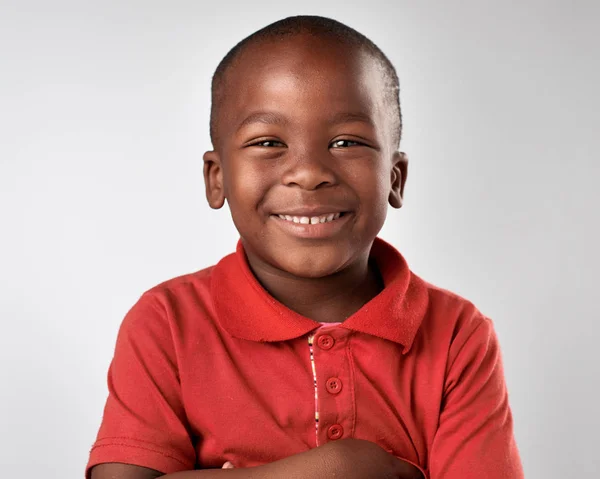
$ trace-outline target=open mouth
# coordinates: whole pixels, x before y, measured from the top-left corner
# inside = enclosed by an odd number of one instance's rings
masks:
[[[323,214],[318,216],[296,216],[280,214],[274,215],[283,220],[289,222],[306,225],[313,225],[332,222],[342,217],[347,213],[344,212],[338,212],[334,213]]]
[[[312,212],[308,211],[297,211],[295,215],[280,213],[270,215],[277,226],[288,235],[302,239],[323,240],[333,238],[340,234],[340,232],[352,227],[352,222],[353,212],[349,211],[338,211],[320,212],[325,210]]]

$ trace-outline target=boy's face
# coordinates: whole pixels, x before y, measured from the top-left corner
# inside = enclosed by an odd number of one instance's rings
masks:
[[[373,241],[384,223],[388,203],[400,208],[407,167],[406,157],[394,149],[391,115],[394,109],[386,103],[384,80],[378,62],[365,53],[322,38],[300,35],[283,41],[254,44],[244,51],[226,75],[225,93],[217,121],[218,146],[204,156],[207,197],[212,208],[220,208],[226,199],[252,266],[274,268],[297,277],[312,278],[327,276],[367,257]]]

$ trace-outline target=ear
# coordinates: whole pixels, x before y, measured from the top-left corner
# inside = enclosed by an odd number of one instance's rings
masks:
[[[393,156],[392,160],[391,183],[391,187],[388,201],[391,206],[398,209],[402,207],[404,195],[404,189],[407,177],[408,161],[407,155],[403,152],[396,151]]]
[[[206,197],[211,208],[218,209],[224,205],[225,200],[225,196],[223,184],[223,173],[221,161],[219,154],[215,151],[207,151],[203,156],[204,165],[203,174],[205,183]]]

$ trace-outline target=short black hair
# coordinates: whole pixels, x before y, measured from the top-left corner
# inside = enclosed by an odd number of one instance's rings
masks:
[[[270,24],[243,39],[228,52],[218,65],[212,78],[211,91],[210,136],[214,147],[217,141],[217,120],[219,109],[225,93],[225,74],[235,61],[247,47],[265,40],[274,40],[304,34],[327,37],[363,50],[372,55],[380,64],[386,85],[386,94],[389,98],[394,120],[394,142],[397,149],[399,145],[402,131],[402,118],[399,95],[399,79],[395,68],[391,62],[378,46],[365,36],[352,28],[338,21],[326,17],[301,15],[288,17]]]

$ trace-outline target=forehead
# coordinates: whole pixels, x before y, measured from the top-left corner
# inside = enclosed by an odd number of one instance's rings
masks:
[[[279,40],[267,40],[247,46],[226,73],[222,109],[219,120],[224,134],[232,134],[248,116],[258,112],[271,112],[290,121],[311,121],[315,123],[327,118],[348,115],[358,115],[368,118],[376,127],[381,121],[385,105],[384,94],[385,83],[380,62],[362,48],[325,38],[308,35],[297,35]]]

